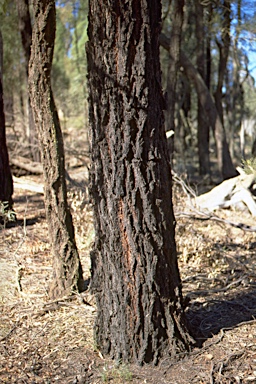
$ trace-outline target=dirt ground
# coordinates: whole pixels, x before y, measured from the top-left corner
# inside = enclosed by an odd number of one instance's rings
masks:
[[[195,336],[200,345],[194,348],[190,354],[178,356],[176,360],[166,359],[156,368],[149,366],[140,367],[124,365],[102,356],[95,346],[93,339],[93,326],[96,310],[93,299],[90,295],[75,295],[68,299],[53,302],[49,300],[47,291],[51,274],[51,258],[44,209],[43,198],[41,194],[16,189],[14,195],[15,209],[18,221],[0,230],[0,383],[42,383],[46,384],[55,383],[71,384],[80,383],[170,383],[175,384],[256,383],[256,241],[254,227],[244,231],[226,222],[242,223],[252,227],[256,221],[246,212],[227,210],[217,212],[218,217],[225,221],[216,221],[208,218],[200,219],[187,204],[187,199],[179,185],[174,185],[174,201],[177,224],[176,236],[184,296],[188,304],[186,312]],[[76,238],[84,270],[84,278],[88,279],[90,275],[90,265],[89,252],[94,237],[91,211],[85,184],[81,184],[77,178],[77,183],[73,185],[69,192],[76,232]],[[42,184],[41,176],[28,176],[35,181]],[[79,174],[83,179],[87,171],[81,169]]]

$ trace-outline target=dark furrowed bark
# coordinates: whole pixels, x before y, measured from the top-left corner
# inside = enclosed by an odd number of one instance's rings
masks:
[[[29,8],[29,0],[16,0],[19,20],[19,27],[25,60],[26,72],[28,78],[28,73],[30,56],[31,52],[32,34],[32,28],[30,15]],[[31,107],[31,102],[28,96],[28,118],[29,118],[27,130],[27,137],[31,146],[31,153],[33,160],[39,162],[40,160],[40,154],[35,124],[33,119],[33,115]]]
[[[6,209],[12,208],[13,202],[12,198],[13,192],[13,182],[10,168],[9,163],[9,158],[6,140],[6,135],[5,114],[4,109],[3,86],[3,42],[1,30],[0,31],[0,202],[4,202],[7,203]]]
[[[55,8],[54,1],[49,0],[37,1],[34,2],[35,17],[29,73],[29,83],[30,97],[39,138],[43,166],[45,186],[45,204],[50,237],[53,253],[53,268],[54,278],[50,293],[51,297],[58,297],[71,294],[75,290],[83,290],[83,285],[82,270],[78,253],[74,237],[74,231],[71,214],[67,202],[67,195],[65,177],[64,149],[61,129],[55,104],[51,88],[50,77],[55,34]]]
[[[0,75],[0,202],[8,202],[8,208],[12,208],[13,200],[12,201],[13,187],[13,182],[10,168],[9,163],[9,158],[6,141],[6,137],[5,118],[4,109],[3,94],[2,79],[1,72]]]
[[[188,347],[189,336],[184,325],[180,279],[178,269],[174,233],[175,222],[172,207],[171,176],[162,110],[163,102],[160,73],[158,37],[160,28],[160,7],[158,1],[152,1],[149,8],[147,1],[129,1],[122,4],[114,0],[110,6],[91,2],[89,20],[89,43],[87,47],[91,137],[92,168],[91,173],[91,192],[94,202],[96,239],[92,257],[92,288],[96,295],[98,311],[95,328],[96,340],[102,352],[110,354],[113,358],[141,363],[154,361],[155,365],[163,355],[173,354]]]

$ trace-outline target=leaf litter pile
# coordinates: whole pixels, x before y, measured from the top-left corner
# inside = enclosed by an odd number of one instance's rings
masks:
[[[158,367],[125,365],[102,356],[95,346],[93,338],[93,324],[96,311],[93,298],[88,292],[53,302],[48,298],[48,287],[51,276],[51,257],[42,194],[20,190],[15,191],[14,199],[17,222],[1,228],[0,253],[0,383],[61,383],[65,384],[86,383],[181,383],[256,383],[256,245],[255,232],[242,230],[234,226],[230,226],[227,222],[239,223],[243,221],[249,227],[254,225],[254,220],[248,213],[225,210],[217,213],[222,220],[203,219],[192,214],[187,204],[187,197],[177,183],[174,187],[174,202],[177,221],[176,238],[186,311],[192,331],[196,338],[197,345],[190,354],[178,356],[176,360],[163,360]],[[69,195],[76,232],[76,238],[84,271],[84,277],[87,281],[90,276],[90,250],[93,240],[93,220],[87,192],[77,184],[70,189]],[[41,182],[41,176],[36,176],[33,181]]]

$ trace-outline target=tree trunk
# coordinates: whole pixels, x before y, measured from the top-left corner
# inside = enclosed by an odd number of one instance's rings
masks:
[[[230,0],[224,0],[222,8],[223,11],[221,29],[221,38],[222,42],[216,41],[219,49],[219,54],[218,77],[218,81],[217,86],[214,97],[215,97],[215,102],[218,113],[223,125],[223,115],[222,98],[223,94],[222,92],[225,73],[226,73],[228,56],[229,54],[229,50],[231,39],[230,27],[231,25],[231,4]]]
[[[213,3],[209,2],[208,4],[206,14],[207,12],[207,29],[206,34],[207,32],[206,43],[206,73],[205,80],[207,88],[210,90],[211,86],[212,58],[211,50],[212,30],[213,21],[212,23],[213,13]]]
[[[183,18],[183,14],[184,0],[175,0],[173,5],[172,26],[171,36],[170,40],[171,42],[169,50],[169,58],[167,80],[167,98],[168,102],[166,116],[166,131],[171,131],[175,132],[175,110],[176,92],[177,74],[179,66],[180,47],[181,41],[181,34]],[[169,147],[171,159],[173,159],[174,146],[175,134],[169,140]]]
[[[1,29],[0,31],[0,76],[3,84],[3,39]]]
[[[197,115],[198,123],[198,144],[199,166],[199,171],[200,175],[210,175],[210,169],[209,146],[209,125],[204,112],[204,109],[198,97],[198,117]],[[197,54],[197,70],[205,82],[206,80],[206,60],[205,37],[204,8],[204,7],[199,0],[195,1],[196,18],[196,22]]]
[[[74,231],[71,214],[68,207],[65,177],[64,152],[63,142],[60,124],[53,97],[50,81],[50,75],[54,45],[56,16],[55,13],[55,4],[53,0],[35,0],[34,5],[35,21],[33,31],[32,45],[29,72],[29,88],[35,122],[37,129],[39,139],[44,173],[45,189],[45,202],[46,212],[53,255],[53,263],[54,279],[50,294],[53,297],[62,296],[71,294],[73,290],[83,290],[82,270],[74,237]]]
[[[256,159],[256,139],[253,141],[251,153],[254,159],[255,157]]]
[[[225,104],[228,126],[228,132],[229,146],[232,159],[235,157],[235,137],[237,132],[242,126],[243,115],[246,109],[245,105],[243,84],[247,77],[247,74],[242,80],[241,75],[241,53],[239,48],[240,42],[240,34],[242,29],[241,10],[241,0],[238,0],[237,5],[237,13],[235,17],[237,21],[234,34],[232,38],[232,48],[231,52],[232,64],[232,71],[226,71],[225,92],[225,97],[224,106]],[[238,155],[244,159],[245,157],[244,147],[240,141],[241,146],[240,147],[241,151]]]
[[[8,209],[12,208],[13,200],[12,201],[13,187],[13,182],[9,164],[9,159],[6,140],[5,116],[4,111],[3,92],[2,77],[2,73],[3,65],[2,67],[3,60],[2,56],[3,54],[2,35],[0,30],[0,202],[6,202],[9,204],[5,207]]]
[[[90,2],[89,17],[89,42],[87,46],[90,124],[90,141],[92,161],[91,174],[91,193],[94,203],[95,231],[95,244],[91,254],[92,266],[92,278],[91,289],[95,293],[97,305],[97,316],[95,326],[96,341],[102,353],[117,359],[139,363],[150,362],[157,363],[161,357],[172,355],[188,347],[190,339],[185,324],[174,234],[175,221],[172,206],[172,186],[170,166],[164,127],[163,106],[159,58],[159,33],[161,26],[161,9],[159,0],[147,1],[143,0],[122,2],[114,0],[110,2]]]
[[[30,14],[29,9],[29,0],[17,0],[17,5],[19,21],[19,27],[24,54],[26,70],[27,78],[28,76],[28,70],[31,51],[32,37],[32,30]],[[40,161],[40,154],[38,141],[31,105],[30,99],[28,96],[28,120],[27,137],[29,141],[31,148],[31,154],[34,161]]]

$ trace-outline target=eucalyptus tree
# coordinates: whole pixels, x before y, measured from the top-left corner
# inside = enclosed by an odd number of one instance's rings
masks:
[[[91,194],[94,204],[95,232],[95,243],[91,254],[92,268],[91,288],[96,297],[97,309],[95,332],[97,345],[103,354],[110,354],[113,358],[136,362],[140,364],[152,362],[156,365],[163,356],[172,356],[189,348],[191,339],[187,330],[184,312],[174,233],[175,225],[172,203],[172,180],[164,126],[163,109],[165,104],[162,91],[159,55],[159,35],[161,28],[161,5],[159,0],[151,0],[99,2],[93,0],[89,2],[89,40],[87,48],[90,125],[91,169]]]
[[[33,5],[35,22],[33,27],[31,53],[29,67],[29,89],[32,108],[39,139],[44,175],[44,189],[46,213],[53,256],[53,282],[50,291],[51,297],[57,297],[71,294],[75,290],[83,290],[84,285],[81,265],[75,240],[72,218],[67,202],[67,195],[65,175],[65,170],[64,149],[61,128],[51,86],[51,71],[54,45],[56,21],[56,13],[54,0],[34,0]]]
[[[253,108],[255,85],[249,69],[255,65],[250,58],[250,51],[254,51],[255,33],[255,20],[254,3],[249,0],[237,0],[232,2],[228,0],[208,1],[196,1],[186,0],[184,8],[184,19],[181,38],[182,51],[193,65],[204,82],[214,102],[223,130],[218,136],[213,128],[215,124],[210,124],[200,101],[194,92],[195,86],[187,76],[182,64],[180,62],[180,72],[178,76],[178,89],[181,91],[176,93],[176,107],[175,111],[176,123],[175,131],[176,137],[176,151],[180,140],[179,133],[184,125],[184,119],[178,117],[184,113],[183,105],[186,104],[186,113],[192,122],[192,136],[190,130],[188,134],[193,138],[192,146],[183,148],[182,153],[186,153],[187,148],[193,155],[198,148],[199,170],[200,174],[210,174],[211,170],[210,166],[214,157],[221,158],[218,153],[219,142],[227,141],[223,148],[228,148],[233,163],[240,163],[241,159],[248,151],[240,151],[239,144],[243,119],[255,119],[255,114]],[[164,19],[162,31],[170,40],[170,33],[172,26],[172,16],[170,12],[173,1],[164,0]],[[167,53],[163,57],[163,72],[166,73]],[[192,140],[187,140],[190,144]]]
[[[209,40],[209,18],[207,13],[211,14],[211,9],[212,5],[210,3],[206,8],[200,0],[195,0],[195,11],[197,16],[196,18],[195,35],[197,44],[196,57],[196,64],[198,72],[209,89],[210,84],[207,84],[207,78],[210,79],[209,66],[207,66],[208,57],[207,56],[208,51],[207,48],[207,43]],[[198,147],[199,169],[200,175],[211,175],[210,162],[209,142],[210,138],[210,126],[206,116],[204,107],[200,101],[198,96],[197,111],[197,121],[198,127],[197,131]]]
[[[30,14],[29,7],[29,0],[16,0],[18,13],[19,24],[19,28],[25,61],[26,80],[28,81],[28,69],[31,51],[32,37],[32,27]],[[34,161],[40,161],[40,155],[37,136],[31,106],[30,98],[27,96],[28,114],[28,123],[26,131],[27,138],[30,145],[30,152]]]
[[[1,185],[0,192],[0,201],[3,205],[4,209],[11,209],[13,202],[12,198],[13,190],[13,184],[11,172],[9,164],[9,157],[7,147],[6,138],[5,115],[4,109],[3,90],[3,86],[2,82],[3,76],[3,44],[2,35],[0,29],[0,187]]]
[[[169,146],[171,158],[173,159],[174,153],[175,126],[175,112],[176,90],[177,79],[178,71],[180,63],[180,50],[182,30],[183,16],[184,0],[174,0],[171,10],[172,10],[172,21],[171,26],[170,39],[172,42],[169,47],[168,56],[167,82],[166,89],[167,102],[166,111],[166,130],[171,132],[173,134],[169,140],[170,144]]]

